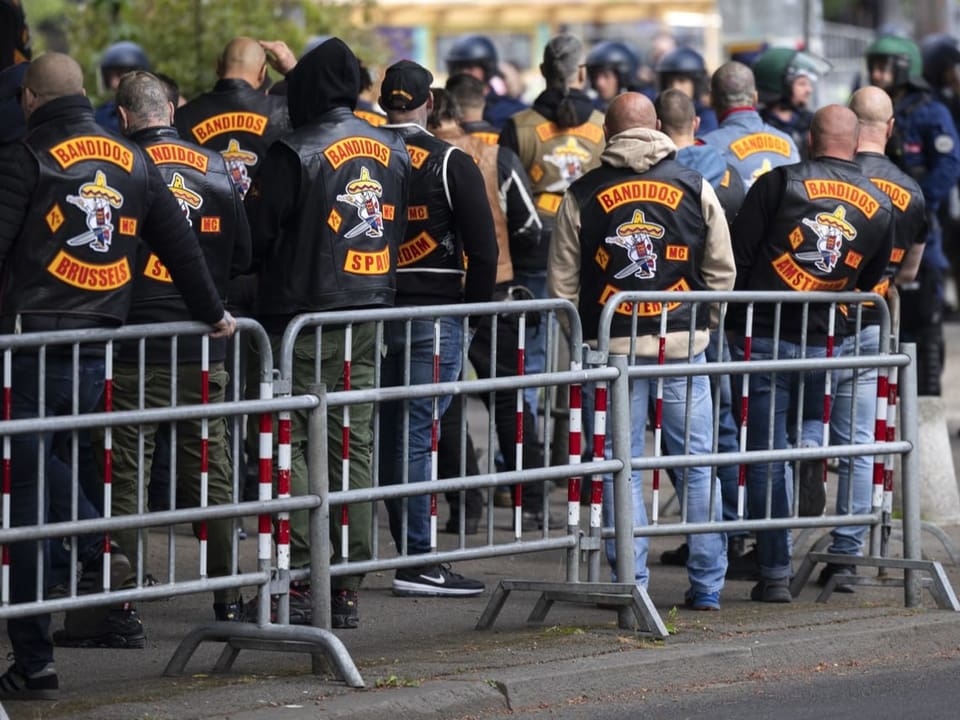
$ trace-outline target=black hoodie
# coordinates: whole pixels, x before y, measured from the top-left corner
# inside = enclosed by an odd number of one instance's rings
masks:
[[[343,41],[337,38],[331,38],[307,53],[287,75],[287,100],[292,126],[298,128],[322,116],[334,107],[344,107],[354,110],[357,104],[361,81],[359,64],[355,55]]]

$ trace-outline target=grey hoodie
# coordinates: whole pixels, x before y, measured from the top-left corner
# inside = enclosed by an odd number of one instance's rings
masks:
[[[580,209],[573,194],[566,193],[560,205],[548,257],[547,286],[549,296],[567,299],[578,306],[581,283]],[[724,212],[710,183],[705,181],[701,190],[701,207],[707,230],[703,262],[699,271],[708,290],[725,291],[734,288],[735,268],[729,231]],[[675,157],[677,149],[672,140],[662,132],[641,128],[632,128],[610,138],[601,156],[601,164],[619,168],[630,168],[640,176],[662,160]],[[667,337],[666,352],[668,358],[685,358],[688,352],[689,332],[670,332]],[[656,357],[658,350],[657,336],[637,337],[636,354],[641,357]],[[610,351],[621,355],[629,352],[629,338],[612,338]],[[709,332],[705,330],[695,332],[694,353],[703,352],[709,341]],[[596,339],[586,338],[594,344]]]

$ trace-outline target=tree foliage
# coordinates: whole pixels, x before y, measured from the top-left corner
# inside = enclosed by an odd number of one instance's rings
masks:
[[[182,94],[188,98],[211,87],[216,80],[216,59],[228,41],[234,37],[244,35],[260,39],[282,39],[298,54],[309,38],[319,35],[335,35],[344,39],[362,57],[373,57],[377,51],[367,32],[351,25],[351,13],[356,6],[301,0],[282,0],[238,3],[234,0],[83,0],[67,12],[64,21],[66,26],[70,54],[80,62],[86,73],[88,93],[96,98],[101,92],[98,81],[99,56],[111,43],[129,39],[142,45],[155,71],[168,74],[180,84]],[[369,8],[369,0],[362,3],[364,9]]]

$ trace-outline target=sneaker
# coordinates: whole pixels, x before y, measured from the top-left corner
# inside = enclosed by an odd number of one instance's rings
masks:
[[[788,603],[792,602],[792,597],[790,592],[788,579],[784,578],[778,579],[767,579],[763,578],[752,588],[750,596],[751,600],[769,603]]]
[[[812,461],[798,461],[796,465],[796,471],[799,478],[798,501],[798,511],[800,517],[822,516],[826,503],[826,492],[823,480],[823,462],[819,460]]]
[[[728,546],[728,564],[725,578],[729,580],[755,581],[760,579],[759,564],[756,547],[754,546],[747,552],[740,554],[731,554]]]
[[[851,577],[856,575],[856,567],[851,565],[847,565],[827,563],[819,575],[816,584],[821,587],[825,587],[833,576],[838,576],[838,581],[844,576]],[[834,592],[848,594],[852,594],[856,592],[852,585],[838,583],[834,587]]]
[[[26,674],[14,662],[0,678],[0,701],[28,700],[57,700],[59,695],[58,677],[52,662],[34,673]]]
[[[685,606],[690,609],[697,611],[720,611],[719,592],[708,592],[696,591],[691,588],[685,594]]]
[[[675,549],[663,552],[660,557],[661,565],[678,566],[686,566],[689,556],[689,546],[685,543]]]
[[[101,546],[88,558],[82,564],[81,574],[77,582],[77,594],[90,594],[103,592],[103,551]],[[118,589],[135,577],[130,561],[115,542],[111,542],[110,565],[110,587],[114,590]]]
[[[397,569],[393,584],[393,594],[400,596],[446,596],[465,597],[479,595],[485,590],[485,586],[482,582],[465,577],[451,571],[448,565],[435,565],[423,567]]]
[[[508,486],[498,486],[494,492],[494,505],[497,507],[513,507],[514,502],[510,487]]]
[[[289,607],[290,625],[312,625],[312,601],[310,583],[291,582],[289,592]],[[244,622],[257,622],[258,616],[259,594],[244,604],[241,617]],[[271,595],[270,610],[270,623],[277,623],[280,595]]]
[[[89,648],[127,648],[136,649],[145,647],[145,637],[142,621],[136,609],[126,603],[122,607],[81,609],[66,612],[64,629],[56,631],[53,635],[54,645],[62,647]]]
[[[213,602],[213,608],[215,617],[218,622],[240,622],[244,620],[244,604],[241,596],[235,602],[225,603]]]
[[[331,626],[335,629],[355,629],[359,626],[358,605],[358,595],[357,591],[333,589],[331,595]]]

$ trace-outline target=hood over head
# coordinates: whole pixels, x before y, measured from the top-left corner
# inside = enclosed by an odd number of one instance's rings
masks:
[[[334,37],[322,43],[303,56],[287,75],[287,98],[292,127],[297,128],[320,117],[333,108],[342,107],[352,110],[356,107],[361,81],[359,63],[353,52],[342,40]]]

